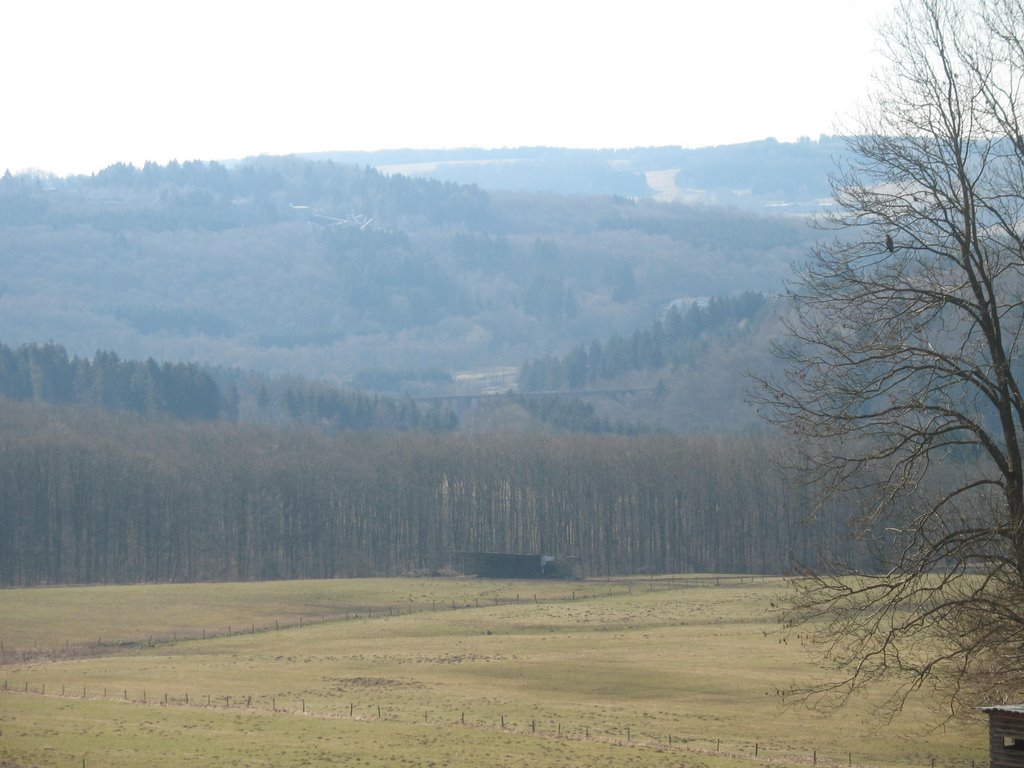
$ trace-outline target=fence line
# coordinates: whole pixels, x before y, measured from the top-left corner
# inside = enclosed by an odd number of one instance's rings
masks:
[[[729,741],[703,736],[680,736],[667,731],[663,733],[642,732],[627,724],[613,728],[582,725],[561,720],[540,721],[536,719],[516,721],[501,714],[467,720],[466,709],[443,717],[418,708],[411,716],[392,705],[348,703],[348,713],[328,711],[314,712],[305,699],[292,696],[237,694],[207,694],[198,697],[187,693],[175,697],[165,693],[157,695],[146,689],[139,690],[102,688],[89,689],[85,686],[70,689],[62,685],[59,695],[54,689],[48,693],[44,683],[34,687],[27,683],[12,684],[5,679],[0,693],[8,695],[31,695],[94,701],[109,701],[132,705],[175,707],[199,707],[216,710],[242,710],[280,716],[301,716],[325,719],[344,719],[355,722],[384,722],[425,725],[436,728],[460,727],[490,729],[522,736],[592,741],[641,748],[669,749],[681,753],[710,755],[772,763],[785,762],[832,768],[852,768],[863,764],[854,762],[854,751],[846,751],[841,757],[829,756],[813,747],[796,750],[790,745],[784,751],[757,741]],[[915,768],[988,768],[988,760],[938,762],[933,757]]]

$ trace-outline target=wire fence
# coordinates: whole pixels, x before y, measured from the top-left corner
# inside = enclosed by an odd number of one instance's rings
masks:
[[[436,728],[466,728],[489,729],[516,736],[591,741],[620,745],[765,762],[843,768],[870,766],[880,762],[876,756],[859,756],[852,750],[837,754],[835,750],[820,750],[813,746],[800,747],[788,743],[784,748],[767,742],[716,738],[705,735],[683,735],[637,727],[633,724],[595,725],[558,719],[528,719],[500,714],[481,714],[466,710],[440,712],[401,706],[350,701],[347,706],[336,701],[328,703],[288,695],[212,694],[172,694],[141,689],[77,686],[50,686],[4,680],[2,694],[45,696],[86,701],[107,701],[159,707],[198,708],[280,716],[298,716],[328,719],[343,719],[355,722],[384,722],[409,725],[418,724]],[[910,768],[989,768],[988,759],[951,760],[917,755],[921,761],[905,763]]]

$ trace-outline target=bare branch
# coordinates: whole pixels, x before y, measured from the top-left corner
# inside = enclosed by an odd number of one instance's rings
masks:
[[[822,503],[854,494],[864,502],[856,521],[861,534],[873,536],[881,567],[877,573],[860,573],[838,560],[828,573],[809,572],[796,581],[797,595],[785,617],[836,676],[813,691],[837,703],[880,679],[897,682],[889,711],[898,710],[907,696],[924,688],[942,695],[953,713],[998,681],[997,694],[1024,696],[1024,400],[1020,387],[1024,338],[1024,9],[1023,0],[905,0],[884,34],[888,68],[859,134],[850,139],[852,160],[831,177],[835,206],[815,223],[833,239],[822,243],[798,271],[789,290],[788,338],[774,349],[786,368],[779,379],[762,381],[761,411],[799,440],[807,477],[816,484]]]

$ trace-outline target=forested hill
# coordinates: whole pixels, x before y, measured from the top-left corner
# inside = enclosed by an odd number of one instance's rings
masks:
[[[781,317],[785,310],[781,301],[754,291],[738,295],[671,305],[661,316],[628,336],[614,336],[576,345],[564,355],[528,360],[521,368],[518,379],[523,399],[535,409],[543,404],[548,424],[591,425],[593,431],[747,432],[765,427],[748,398],[752,375],[767,376],[779,363],[771,355],[771,341],[782,333]]]
[[[737,353],[764,373],[771,364],[764,341],[776,332],[777,303],[756,292],[672,307],[648,328],[575,347],[563,357],[550,356],[525,363],[519,373],[516,391],[478,403],[464,426],[475,429],[497,408],[507,410],[501,426],[529,426],[564,432],[611,432],[688,431],[688,427],[706,431],[719,418],[718,429],[731,432],[751,427],[751,412],[744,423],[736,420],[736,412],[744,408],[741,391],[721,381],[721,371]],[[221,368],[211,369],[191,363],[122,360],[116,353],[99,351],[90,358],[69,355],[62,346],[52,342],[12,348],[0,343],[0,395],[13,399],[60,404],[89,405],[188,420],[226,420],[244,423],[311,424],[328,431],[409,430],[457,430],[460,422],[444,396],[419,401],[380,394],[371,390],[393,391],[419,376],[412,372],[368,372],[356,378],[356,390],[294,377],[277,378]],[[610,418],[601,395],[634,395],[632,406]],[[700,403],[706,417],[695,423],[692,414],[679,416],[672,400]],[[438,371],[421,374],[437,386],[452,385],[450,376]],[[522,417],[511,424],[507,416],[511,406],[520,409]],[[678,372],[685,368],[692,372],[685,382]]]
[[[14,348],[53,339],[71,355],[90,359],[98,348],[129,359],[252,371],[360,386],[359,382],[400,382],[394,396],[468,395],[510,389],[524,361],[565,356],[577,345],[634,334],[675,303],[778,290],[792,263],[806,253],[815,236],[802,218],[759,214],[721,207],[661,203],[642,197],[488,191],[477,186],[382,172],[371,167],[292,158],[256,158],[238,163],[190,162],[143,166],[115,165],[92,176],[64,178],[5,174],[0,180],[0,240],[5,268],[0,276],[0,322],[4,342]]]
[[[412,400],[342,390],[335,386],[294,378],[283,380],[235,371],[213,371],[195,364],[122,360],[114,352],[96,352],[92,358],[70,356],[63,347],[52,342],[41,345],[29,344],[13,349],[0,342],[0,397],[62,406],[78,405],[188,421],[244,421],[254,423],[313,425],[327,432],[412,430],[447,431],[458,426],[454,413],[442,404],[420,409]]]
[[[734,297],[712,298],[706,302],[695,301],[686,306],[674,304],[648,328],[635,331],[629,338],[616,336],[604,341],[594,340],[588,345],[577,345],[567,354],[561,357],[550,356],[525,363],[519,375],[519,387],[524,392],[579,390],[601,385],[633,372],[658,371],[700,361],[702,356],[715,354],[714,349],[737,343],[758,333],[770,303],[763,294],[748,292]]]

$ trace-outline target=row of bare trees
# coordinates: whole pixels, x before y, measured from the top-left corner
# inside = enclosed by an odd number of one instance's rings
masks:
[[[0,584],[9,585],[298,578],[396,574],[446,568],[458,551],[541,552],[577,556],[586,576],[652,572],[786,572],[821,547],[842,541],[842,523],[804,524],[810,502],[786,489],[772,462],[781,445],[767,438],[557,436],[540,434],[501,435],[349,434],[330,438],[314,431],[147,421],[132,415],[0,401]]]

